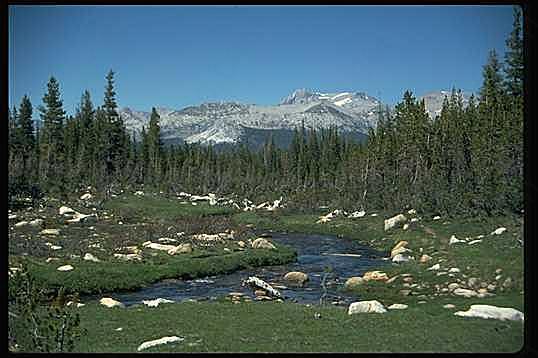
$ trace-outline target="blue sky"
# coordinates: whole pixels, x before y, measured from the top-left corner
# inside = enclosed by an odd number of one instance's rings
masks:
[[[481,85],[482,69],[490,49],[495,49],[504,58],[505,41],[512,28],[512,6],[182,6],[9,6],[9,103],[18,105],[23,95],[28,93],[34,107],[40,106],[49,76],[53,75],[59,80],[64,106],[68,113],[73,113],[85,88],[90,91],[95,104],[102,104],[106,73],[112,68],[116,73],[116,90],[119,105],[147,111],[153,107],[181,108],[209,101],[230,100],[244,103],[275,104],[296,88],[307,88],[323,91],[363,91],[392,105],[400,100],[404,91],[409,89],[419,96],[431,90],[448,89],[454,86],[468,92],[477,91]]]

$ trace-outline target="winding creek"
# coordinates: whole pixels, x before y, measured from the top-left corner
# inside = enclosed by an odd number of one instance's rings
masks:
[[[280,291],[286,300],[303,304],[319,304],[320,298],[324,293],[321,283],[327,267],[331,272],[327,275],[325,285],[326,289],[325,302],[337,305],[348,305],[351,301],[356,301],[358,297],[347,294],[342,289],[347,278],[354,276],[362,276],[364,272],[380,268],[391,261],[382,260],[383,253],[359,244],[355,241],[330,235],[272,233],[271,241],[293,247],[298,253],[297,261],[285,265],[261,267],[243,270],[232,273],[191,280],[165,280],[136,291],[110,294],[112,297],[122,302],[127,306],[142,303],[142,300],[150,300],[158,297],[180,302],[186,300],[214,300],[231,292],[241,292],[254,299],[254,293],[252,288],[240,286],[242,281],[250,276],[255,276],[267,282]],[[289,271],[300,271],[308,274],[309,279],[303,287],[292,286],[282,278]]]

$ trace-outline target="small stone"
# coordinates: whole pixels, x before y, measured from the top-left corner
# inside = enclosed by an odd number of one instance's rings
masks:
[[[424,254],[420,257],[419,262],[421,263],[425,263],[432,259],[432,257],[428,255]]]
[[[407,309],[408,307],[408,305],[404,304],[393,304],[387,307],[389,310],[398,309]]]
[[[403,282],[409,283],[413,282],[414,278],[410,276],[405,277],[403,278]]]
[[[13,226],[16,227],[22,227],[28,225],[28,221],[22,221],[17,223]]]
[[[490,284],[487,286],[487,290],[490,291],[494,291],[496,288],[496,286],[492,284]]]
[[[254,294],[256,294],[254,295],[258,297],[261,296],[265,296],[267,294],[265,290],[255,290]]]
[[[34,220],[33,220],[28,223],[30,226],[37,227],[41,226],[44,222],[44,220],[39,218]]]
[[[399,293],[404,296],[409,296],[411,292],[411,290],[405,289],[404,290],[400,290]]]
[[[162,303],[174,303],[174,301],[166,299],[160,298],[156,298],[158,299],[150,300],[142,300],[143,304],[149,307],[156,307],[160,305]]]
[[[436,264],[432,266],[427,269],[428,270],[439,270],[440,268],[440,264]]]
[[[100,262],[100,260],[96,257],[90,253],[86,253],[83,258],[85,260],[95,262]]]
[[[491,235],[500,235],[507,230],[506,228],[502,227],[501,227],[497,229],[490,234]]]
[[[454,309],[455,307],[455,305],[451,304],[445,304],[443,307],[447,309]]]
[[[495,274],[499,274],[503,271],[501,270],[503,269],[499,268],[495,270]]]
[[[502,287],[506,289],[512,287],[512,281],[510,277],[506,278],[502,285]]]
[[[40,234],[45,235],[52,235],[56,236],[60,234],[60,230],[58,229],[45,229],[41,231]]]
[[[369,280],[376,281],[387,281],[388,279],[388,277],[386,273],[379,271],[369,271],[365,273],[364,272],[363,279],[365,281],[371,281]]]
[[[497,275],[495,278],[496,281],[500,280],[502,277],[502,275]]]
[[[454,273],[459,273],[460,271],[460,269],[458,268],[453,268],[449,269],[449,272]]]
[[[440,216],[437,216],[433,217],[433,220],[439,220],[442,218]]]
[[[83,194],[80,198],[80,200],[88,200],[93,198],[93,197],[90,193],[87,193]]]
[[[252,248],[257,249],[276,249],[276,248],[272,243],[267,240],[263,238],[258,238],[252,242]]]
[[[448,291],[454,291],[456,289],[460,287],[458,283],[452,283],[448,285]]]
[[[468,279],[467,284],[468,286],[473,288],[478,286],[479,285],[479,281],[478,278],[472,277]]]
[[[398,254],[393,257],[392,262],[396,263],[400,263],[407,262],[411,259],[409,258],[411,257],[400,254]]]
[[[61,266],[56,269],[59,271],[70,271],[74,269],[75,268],[71,265],[63,265],[65,266]]]
[[[76,211],[66,206],[63,206],[59,208],[59,215],[72,215],[76,214]]]
[[[460,296],[467,297],[465,298],[474,297],[478,294],[475,291],[461,288],[458,288],[453,291],[453,294]]]
[[[482,242],[482,240],[473,240],[467,243],[470,245],[474,245],[474,244]]]

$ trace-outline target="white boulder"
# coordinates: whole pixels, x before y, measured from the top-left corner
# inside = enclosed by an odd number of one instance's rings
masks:
[[[452,235],[449,241],[449,245],[452,245],[458,243],[465,242],[464,240],[460,240],[455,237],[455,235]]]
[[[17,223],[13,226],[18,227],[22,227],[28,225],[28,221],[22,221]]]
[[[150,341],[143,342],[137,349],[137,351],[141,351],[157,345],[167,344],[169,343],[180,342],[184,340],[184,338],[175,336],[171,336],[169,337],[163,337],[159,339]]]
[[[439,270],[440,268],[440,264],[436,264],[432,266],[427,269],[428,270]]]
[[[167,251],[168,254],[171,255],[186,253],[191,253],[193,250],[192,245],[189,243],[183,243],[185,244],[181,244]]]
[[[143,300],[142,303],[147,306],[150,307],[157,307],[159,304],[164,303],[174,303],[174,301],[166,299],[160,298],[156,298],[158,299],[150,300]]]
[[[379,301],[375,300],[368,301],[363,301],[355,302],[351,303],[348,309],[348,315],[359,313],[384,313],[388,311],[385,308]]]
[[[452,293],[455,295],[462,296],[468,298],[477,296],[477,292],[476,292],[472,290],[461,288],[456,288]]]
[[[505,227],[501,227],[497,229],[490,234],[491,235],[500,235],[507,230]]]
[[[33,220],[28,223],[30,226],[37,227],[41,226],[44,222],[44,220],[39,218],[38,218],[34,220]]]
[[[486,319],[511,320],[516,321],[524,321],[524,314],[516,309],[510,308],[500,307],[489,305],[482,305],[471,305],[468,311],[459,311],[454,313],[454,315],[464,317],[476,317]]]
[[[247,285],[264,290],[271,295],[279,298],[283,298],[279,291],[274,288],[266,282],[254,276],[249,276],[246,280],[242,281],[242,286],[246,286]]]
[[[60,230],[58,229],[45,229],[41,231],[40,234],[45,235],[52,235],[56,236],[60,234]]]
[[[100,260],[92,254],[90,253],[86,253],[83,258],[84,260],[89,261],[96,262],[100,262]]]
[[[366,214],[366,212],[364,211],[356,211],[352,213],[347,217],[352,218],[360,218],[365,216]]]
[[[407,309],[408,307],[408,305],[404,304],[393,304],[387,307],[389,310],[398,309]]]
[[[80,198],[80,200],[89,200],[93,198],[93,197],[90,193],[87,193],[83,194]]]
[[[103,305],[109,308],[117,307],[122,308],[126,307],[125,306],[124,304],[118,301],[108,297],[104,297],[99,301],[101,305]]]
[[[252,242],[252,248],[257,249],[276,249],[276,248],[272,243],[267,240],[263,238],[258,238]]]
[[[384,230],[386,231],[392,228],[398,224],[399,223],[407,221],[407,219],[403,214],[399,214],[395,216],[384,221]]]
[[[62,215],[73,215],[77,212],[76,211],[66,206],[63,206],[59,208],[59,214]]]
[[[392,262],[399,263],[406,262],[410,260],[410,257],[402,254],[398,254],[393,257]]]
[[[61,266],[56,269],[59,271],[70,271],[74,269],[75,268],[71,265],[63,265],[65,266]]]
[[[157,243],[149,242],[144,242],[142,245],[143,247],[158,250],[165,251],[169,251],[176,248],[176,246],[172,245],[161,244]]]

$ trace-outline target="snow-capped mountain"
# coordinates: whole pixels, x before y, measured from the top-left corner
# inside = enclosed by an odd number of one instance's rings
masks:
[[[253,130],[260,131],[274,132],[291,131],[304,123],[306,128],[326,128],[334,126],[345,132],[360,134],[365,134],[369,127],[375,127],[377,115],[376,110],[380,103],[377,99],[360,92],[355,93],[345,92],[328,94],[301,89],[295,91],[278,105],[272,106],[247,105],[234,102],[205,103],[198,106],[192,106],[177,110],[173,110],[165,108],[155,108],[160,117],[160,124],[163,141],[168,142],[178,142],[185,141],[189,143],[199,142],[203,144],[209,144],[238,143],[244,141]],[[150,113],[137,111],[125,107],[120,113],[128,130],[138,135],[144,127],[148,127]]]
[[[206,103],[177,110],[166,108],[155,108],[160,117],[161,136],[165,143],[198,142],[202,144],[233,144],[247,141],[251,144],[260,145],[271,131],[282,139],[276,138],[277,142],[286,144],[291,138],[290,133],[304,122],[305,127],[318,129],[335,126],[345,133],[350,134],[356,138],[364,138],[369,128],[376,128],[379,106],[386,107],[379,100],[362,92],[347,92],[325,93],[299,88],[283,99],[278,105],[266,106],[233,102],[222,102]],[[128,130],[138,136],[143,128],[148,126],[150,113],[123,108],[120,113]],[[423,95],[427,110],[432,118],[440,113],[444,97],[451,94],[447,91],[434,91]],[[464,106],[468,103],[469,94],[464,94]]]

